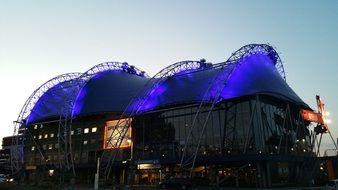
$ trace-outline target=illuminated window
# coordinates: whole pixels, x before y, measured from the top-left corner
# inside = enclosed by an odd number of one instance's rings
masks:
[[[48,134],[45,134],[44,137],[45,139],[48,138]]]
[[[131,146],[130,140],[131,138],[131,128],[130,126],[128,127],[128,122],[132,122],[130,120],[126,119],[121,119],[120,121],[118,120],[107,121],[106,124],[104,134],[104,143],[103,148],[106,149],[110,149],[115,148],[116,145],[120,143],[118,141],[120,133],[121,132],[123,131],[123,129],[127,130],[127,132],[121,143],[120,149],[121,148],[126,148]],[[113,129],[117,127],[117,131]],[[110,140],[108,139],[111,137],[112,137]]]
[[[91,130],[92,133],[93,131],[93,133],[97,131],[97,127],[93,127]]]
[[[72,130],[71,133],[71,135],[74,135],[74,130]]]
[[[85,134],[89,132],[89,128],[85,128],[84,131]]]
[[[85,139],[83,142],[84,145],[87,145],[88,143],[87,139],[86,141]]]
[[[54,133],[51,133],[50,136],[52,139],[54,137]]]
[[[34,125],[34,129],[37,129],[38,127],[38,125]]]
[[[38,135],[40,136],[37,138],[42,139],[42,135]]]
[[[43,128],[43,124],[40,124],[40,128]]]
[[[36,136],[34,134],[34,139],[36,139]]]
[[[35,150],[35,146],[32,146],[31,149],[31,151],[34,151]]]
[[[53,144],[49,144],[48,149],[51,150],[53,149]]]

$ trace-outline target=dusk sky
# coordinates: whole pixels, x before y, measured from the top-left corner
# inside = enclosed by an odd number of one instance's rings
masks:
[[[252,43],[268,43],[276,48],[283,62],[288,84],[307,104],[316,109],[315,94],[320,95],[326,104],[326,108],[331,114],[332,123],[330,127],[334,138],[338,137],[338,62],[338,0],[317,1],[301,0],[272,1],[268,0],[216,1],[181,1],[177,0],[163,1],[156,0],[142,1],[83,1],[56,1],[36,0],[32,1],[0,0],[0,80],[1,84],[0,103],[0,137],[13,135],[13,124],[26,100],[35,89],[50,79],[61,74],[73,72],[83,72],[100,63],[110,61],[126,62],[146,71],[151,77],[165,67],[182,60],[198,60],[203,58],[212,63],[224,62],[235,51],[244,45]],[[324,145],[333,144],[325,134]]]

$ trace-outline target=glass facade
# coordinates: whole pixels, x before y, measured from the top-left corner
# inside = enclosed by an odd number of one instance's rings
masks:
[[[134,148],[135,158],[146,159],[176,159],[181,157],[184,151],[188,155],[194,154],[198,147],[198,155],[207,156],[229,154],[243,154],[247,153],[258,154],[305,154],[312,151],[312,147],[310,146],[311,136],[307,127],[308,123],[304,123],[299,114],[299,108],[294,107],[290,104],[285,103],[278,103],[278,101],[262,97],[254,97],[238,101],[219,103],[213,110],[209,112],[208,108],[203,108],[198,111],[198,105],[176,107],[172,109],[163,109],[145,114],[136,118],[133,127]]]

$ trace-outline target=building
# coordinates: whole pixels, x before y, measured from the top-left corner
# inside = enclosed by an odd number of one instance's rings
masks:
[[[17,134],[25,136],[24,147],[24,154],[13,153],[12,160],[14,170],[18,172],[24,168],[27,181],[37,182],[43,179],[61,178],[66,181],[72,176],[80,183],[93,183],[97,165],[97,159],[101,159],[100,176],[113,183],[155,184],[166,178],[188,176],[207,178],[211,184],[229,186],[267,187],[285,185],[295,185],[301,181],[305,183],[312,180],[320,166],[315,157],[314,140],[317,136],[309,126],[310,122],[305,121],[299,112],[303,109],[312,110],[286,83],[283,65],[277,53],[271,46],[264,44],[251,44],[238,49],[226,62],[215,64],[208,63],[204,60],[179,62],[167,67],[151,78],[144,72],[126,63],[113,62],[100,64],[83,73],[71,73],[58,76],[45,83],[35,90],[22,109],[16,127]],[[18,161],[24,156],[24,165]]]

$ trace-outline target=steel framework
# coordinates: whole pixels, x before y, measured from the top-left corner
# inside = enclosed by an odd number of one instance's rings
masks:
[[[24,105],[21,110],[17,119],[14,123],[14,130],[12,144],[13,148],[11,150],[11,166],[13,174],[18,174],[22,169],[24,165],[24,154],[23,149],[25,138],[26,126],[27,122],[26,120],[29,115],[37,102],[41,96],[45,93],[51,88],[61,83],[72,80],[80,76],[82,73],[69,73],[67,74],[60,75],[48,81],[35,90],[26,101]],[[38,145],[37,147],[40,153],[43,152]],[[36,144],[34,138],[31,138],[34,142]]]
[[[178,62],[165,68],[159,72],[153,77],[148,81],[135,98],[133,98],[125,109],[116,125],[113,129],[113,131],[107,140],[108,144],[112,145],[112,149],[117,151],[105,150],[102,155],[100,161],[100,176],[107,180],[110,175],[112,167],[119,153],[119,150],[123,140],[128,130],[132,123],[133,118],[137,115],[145,111],[144,106],[147,101],[156,91],[159,86],[170,77],[193,72],[213,67],[210,63],[206,63],[204,59],[203,59],[199,61],[186,61]],[[118,126],[121,124],[122,118],[125,123],[120,130]]]
[[[149,77],[145,72],[140,70],[133,66],[128,65],[126,62],[122,63],[118,62],[106,62],[95,66],[90,69],[78,77],[73,80],[73,86],[71,94],[67,97],[63,106],[62,111],[59,118],[58,140],[59,146],[58,152],[59,156],[59,167],[61,171],[60,183],[63,183],[63,179],[66,172],[71,172],[73,176],[76,176],[72,152],[72,141],[71,136],[72,124],[73,120],[76,116],[74,110],[75,104],[83,88],[87,83],[91,79],[97,74],[105,71],[116,70],[136,75],[143,77]]]
[[[162,70],[158,73],[147,83],[143,89],[129,104],[125,109],[107,141],[107,143],[112,145],[112,149],[117,151],[106,150],[103,153],[100,160],[100,169],[101,177],[103,176],[106,181],[109,178],[113,164],[119,152],[119,148],[128,130],[132,123],[133,118],[145,111],[144,108],[145,103],[155,92],[158,86],[170,77],[197,71],[207,68],[221,68],[206,91],[195,116],[185,146],[183,154],[181,158],[181,168],[191,164],[191,172],[193,168],[199,147],[200,141],[204,133],[206,124],[212,110],[216,104],[221,101],[220,94],[232,72],[226,72],[222,72],[222,68],[233,66],[232,71],[237,67],[240,60],[253,54],[263,54],[269,57],[284,80],[285,80],[285,75],[282,63],[276,51],[270,46],[266,44],[251,44],[243,47],[237,51],[225,62],[213,65],[209,63],[205,63],[205,60],[197,61],[185,61],[176,63]],[[205,108],[207,104],[210,108],[206,119],[203,123],[202,132],[199,136],[199,142],[195,149],[193,157],[186,159],[186,151],[192,148],[188,148],[190,139],[193,136],[192,131],[198,120],[200,111]],[[126,122],[123,128],[119,130],[118,128],[123,118],[125,123]],[[211,91],[216,92],[214,96],[210,97]],[[217,81],[222,81],[220,86]],[[111,143],[114,138],[115,143]]]
[[[229,79],[236,68],[241,65],[241,60],[254,54],[263,54],[269,57],[279,73],[285,81],[285,75],[283,66],[281,61],[276,51],[270,46],[266,44],[249,44],[239,49],[239,50],[232,54],[230,58],[225,62],[216,65],[221,68],[212,81],[207,89],[195,115],[193,121],[186,139],[180,163],[181,168],[183,171],[190,167],[190,176],[192,176],[196,160],[200,146],[202,137],[204,136],[206,127],[210,116],[212,111],[217,103],[223,101],[221,94]],[[203,111],[207,111],[207,115],[203,122],[200,121],[200,113]],[[201,130],[198,130],[198,134],[194,134],[195,129],[198,124],[202,125]],[[230,71],[224,69],[225,67],[230,69]],[[187,154],[189,150],[190,155]]]

